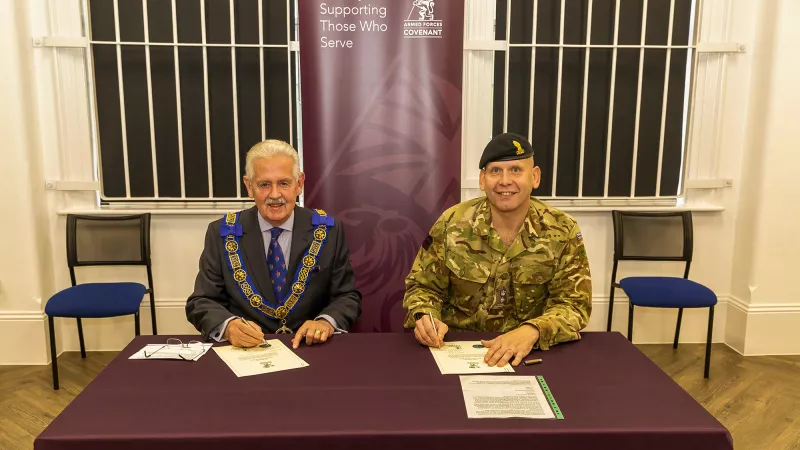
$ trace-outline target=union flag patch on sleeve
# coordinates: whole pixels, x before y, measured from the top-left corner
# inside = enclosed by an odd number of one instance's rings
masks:
[[[582,239],[582,232],[578,232],[576,235],[576,239],[579,241],[583,240]]]
[[[426,250],[427,251],[433,241],[433,239],[431,235],[427,235],[427,236],[423,242],[422,245],[422,249]]]

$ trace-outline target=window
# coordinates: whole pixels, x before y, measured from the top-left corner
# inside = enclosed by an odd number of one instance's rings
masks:
[[[694,0],[497,0],[495,40],[506,41],[505,50],[495,51],[492,133],[515,132],[529,137],[534,148],[536,164],[542,167],[542,183],[533,194],[543,197],[571,199],[586,198],[636,198],[677,197],[681,192],[692,65],[694,54],[695,4]]]
[[[100,159],[101,200],[107,203],[118,201],[154,201],[237,200],[247,197],[242,181],[246,151],[257,142],[270,137],[298,143],[298,57],[290,43],[296,40],[295,3],[291,0],[90,0],[88,10],[89,18],[90,72],[93,79],[96,138]]]
[[[535,195],[573,205],[649,203],[672,204],[697,180],[718,183],[718,132],[726,54],[734,51],[726,41],[731,1],[705,3],[688,0],[466,0],[462,194],[466,197],[477,195],[477,159],[490,136],[506,130],[530,136],[544,177]],[[61,176],[71,180],[85,180],[94,174],[101,183],[100,203],[244,201],[247,192],[241,181],[246,150],[260,139],[277,138],[291,142],[302,154],[295,0],[89,0],[85,2],[54,2],[55,16],[69,18],[54,28],[55,34],[88,36],[86,57],[67,48],[58,50],[59,121],[64,129],[73,130],[64,146],[68,169]],[[91,120],[96,172],[87,172],[85,122]],[[83,115],[84,79],[90,90],[90,116]],[[81,23],[78,3],[87,6]],[[89,80],[80,70],[85,60]]]

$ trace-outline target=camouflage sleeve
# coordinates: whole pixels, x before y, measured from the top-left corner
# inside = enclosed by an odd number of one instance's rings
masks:
[[[588,323],[591,312],[591,279],[588,260],[579,227],[576,223],[571,231],[563,251],[559,259],[555,274],[549,285],[549,294],[543,315],[526,322],[536,327],[540,333],[539,340],[536,345],[539,349],[546,350],[558,343],[581,339],[579,331],[585,327]]]
[[[446,236],[445,237],[446,220],[443,215],[435,223],[419,250],[410,272],[405,281],[406,289],[403,305],[407,312],[403,327],[412,328],[416,325],[414,317],[417,313],[432,313],[435,318],[441,320],[441,307],[447,296],[449,285],[449,273],[444,261]]]

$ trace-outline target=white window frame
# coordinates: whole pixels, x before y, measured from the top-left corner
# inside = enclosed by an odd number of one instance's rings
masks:
[[[695,68],[685,95],[684,108],[688,110],[688,119],[684,126],[684,144],[679,191],[678,196],[659,196],[663,149],[666,101],[662,102],[661,132],[656,197],[634,197],[643,58],[640,54],[633,164],[630,196],[612,197],[608,195],[609,166],[610,158],[606,158],[605,193],[604,197],[582,197],[584,133],[586,125],[582,122],[578,197],[555,196],[558,155],[558,132],[560,116],[556,111],[556,133],[553,166],[541,168],[553,172],[552,193],[541,198],[555,205],[569,207],[591,207],[599,210],[621,208],[628,209],[660,207],[683,207],[691,190],[731,187],[732,182],[719,176],[721,106],[725,65],[730,53],[744,50],[737,44],[728,42],[731,0],[708,1],[694,0],[693,16],[697,14],[697,20],[692,20],[690,45],[671,45],[674,0],[670,0],[670,24],[667,46],[645,45],[644,36],[648,0],[644,0],[642,40],[639,45],[617,45],[619,0],[617,1],[614,45],[590,45],[588,32],[586,44],[568,45],[563,43],[564,0],[561,0],[560,44],[511,44],[509,40],[510,24],[506,27],[506,40],[495,40],[495,16],[505,13],[508,24],[512,2],[529,0],[507,0],[507,11],[496,11],[496,0],[467,0],[464,42],[464,129],[462,149],[462,186],[464,199],[480,195],[477,166],[484,146],[492,137],[493,117],[486,111],[493,111],[494,58],[496,51],[505,51],[506,74],[508,70],[510,47],[550,47],[559,49],[559,91],[563,48],[578,47],[588,49],[584,65],[584,85],[588,76],[588,56],[592,48],[613,48],[611,96],[610,108],[613,108],[614,74],[617,48],[639,48],[643,54],[645,48],[667,48],[666,73],[670,70],[671,49],[693,49],[689,69]],[[533,85],[535,73],[532,69],[529,108],[533,108]],[[504,108],[508,105],[508,82],[505,83]],[[609,115],[608,130],[613,133],[613,115]],[[583,107],[585,123],[586,93],[584,89]],[[666,98],[668,77],[665,77],[664,99]],[[589,15],[594,0],[589,0]],[[504,131],[507,124],[507,113],[504,117]],[[535,19],[537,1],[533,0]],[[610,151],[610,137],[605,151]],[[536,24],[534,19],[533,32],[535,37]],[[529,115],[532,124],[532,110]]]
[[[177,35],[176,0],[170,0],[172,12],[172,43],[150,42],[148,25],[148,2],[143,0],[144,42],[125,42],[120,39],[118,0],[112,0],[114,9],[115,41],[96,40],[91,38],[88,0],[57,1],[49,0],[50,14],[66,18],[64,26],[70,29],[70,34],[61,35],[59,24],[51,22],[51,27],[59,36],[34,38],[34,46],[55,47],[54,58],[59,105],[59,121],[64,129],[73,129],[64,110],[67,105],[86,104],[85,108],[73,108],[78,114],[86,117],[89,127],[80,127],[86,131],[82,144],[88,139],[91,144],[92,183],[78,183],[61,180],[48,180],[48,187],[59,190],[80,190],[89,189],[97,192],[96,204],[106,201],[117,203],[116,207],[125,206],[125,201],[145,202],[145,206],[185,206],[192,204],[247,203],[248,198],[238,182],[241,178],[238,131],[236,48],[286,48],[289,86],[289,112],[290,143],[297,148],[302,162],[301,123],[294,124],[294,110],[301,114],[300,96],[292,100],[292,83],[299,94],[299,44],[290,38],[291,27],[297,27],[297,20],[291,24],[288,3],[295,0],[287,0],[287,44],[271,45],[263,43],[263,21],[259,20],[259,44],[243,44],[235,42],[234,1],[230,0],[231,44],[206,43],[205,0],[200,0],[202,43],[179,43]],[[130,175],[128,167],[124,93],[120,52],[123,45],[144,47],[146,66],[154,197],[135,197],[130,194]],[[180,96],[180,70],[178,52],[179,47],[199,47],[203,49],[203,69],[206,134],[206,151],[209,194],[208,199],[186,198],[183,161],[183,141]],[[117,53],[117,70],[126,197],[103,198],[101,194],[102,167],[99,146],[97,110],[93,79],[94,73],[93,57],[91,49],[93,45],[114,45]],[[232,61],[233,124],[237,188],[237,197],[221,198],[213,196],[207,54],[208,47],[230,48]],[[181,197],[159,196],[150,61],[150,47],[173,47],[175,67],[178,135]],[[261,107],[261,137],[265,140],[264,54],[260,51]],[[292,78],[292,58],[297,66],[296,77]],[[296,124],[298,133],[296,144],[291,131]],[[258,0],[259,15],[263,13],[263,0]],[[81,78],[85,80],[83,88],[77,89]],[[79,75],[77,66],[83,66],[83,73]],[[76,180],[83,181],[87,181],[84,174]],[[66,59],[68,68],[61,68]],[[72,155],[63,155],[67,161]]]
[[[32,13],[42,17],[33,27],[33,47],[53,47],[36,50],[35,62],[39,71],[37,83],[42,93],[40,100],[41,117],[56,125],[41,132],[48,161],[46,169],[47,189],[62,191],[54,207],[60,212],[72,211],[101,213],[135,209],[165,214],[205,214],[247,205],[246,199],[224,202],[211,198],[206,202],[139,203],[135,205],[121,203],[101,208],[99,192],[99,163],[92,114],[91,75],[86,56],[89,43],[85,36],[87,0],[33,0]],[[689,90],[691,97],[684,163],[682,197],[661,199],[599,199],[595,198],[553,199],[549,203],[569,209],[585,210],[679,208],[722,210],[720,206],[693,206],[687,199],[731,185],[731,180],[720,177],[719,167],[724,73],[730,53],[744,49],[737,44],[729,41],[731,0],[706,1],[697,0],[699,12],[694,76]],[[508,49],[507,41],[494,41],[494,18],[496,0],[465,0],[462,159],[462,198],[479,197],[477,164],[484,145],[492,136],[492,117],[485,112],[492,110],[492,85],[494,78],[494,50]],[[299,49],[297,40],[288,44],[296,56]],[[302,137],[302,124],[298,121],[298,137]],[[298,142],[298,149],[302,157],[302,142]],[[295,106],[301,107],[299,95]]]

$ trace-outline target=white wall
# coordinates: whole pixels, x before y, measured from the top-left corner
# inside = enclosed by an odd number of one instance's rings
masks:
[[[4,61],[0,78],[0,133],[3,139],[0,149],[0,209],[6,217],[0,223],[0,308],[7,320],[0,327],[0,337],[7,343],[0,347],[0,360],[20,363],[43,361],[47,336],[44,331],[40,302],[53,291],[48,224],[48,212],[44,204],[43,184],[37,181],[43,178],[42,160],[43,156],[38,133],[34,83],[31,77],[33,70],[33,57],[30,47],[29,11],[25,2],[1,2],[0,10],[0,61]],[[32,351],[22,355],[16,354],[12,349],[28,343],[32,344]]]
[[[154,284],[156,289],[160,334],[193,333],[191,326],[186,322],[183,310],[186,298],[192,289],[207,223],[219,217],[210,216],[153,216],[152,232]],[[594,310],[589,330],[605,330],[613,243],[607,238],[611,233],[611,221],[609,212],[576,214],[584,235],[594,280]],[[698,242],[697,255],[692,278],[708,285],[717,292],[724,292],[729,281],[728,274],[715,270],[714,256],[707,258],[700,254],[713,255],[714,237],[719,231],[719,213],[698,213],[695,228]],[[131,338],[133,331],[133,318],[83,320],[88,348],[110,350],[119,349]],[[637,342],[647,343],[670,342],[674,333],[676,311],[638,309],[635,323],[635,337]],[[704,342],[707,322],[707,310],[685,312],[682,333],[682,342]],[[134,268],[126,269],[112,268],[107,270],[83,269],[78,272],[79,283],[84,275],[90,275],[93,280],[113,280],[125,275],[126,279],[146,281],[143,270]],[[632,263],[622,264],[619,276],[638,274],[669,273],[680,276],[683,270],[681,263],[637,267]],[[61,338],[65,349],[72,350],[79,348],[74,320],[58,320],[62,322]],[[625,331],[627,324],[627,303],[619,290],[615,312],[614,330]],[[726,304],[722,303],[716,313],[716,341],[721,342],[724,334]],[[56,279],[59,286],[69,286],[68,270],[63,268],[58,270]],[[142,308],[142,332],[150,333],[149,314],[146,303]]]
[[[776,2],[760,2],[759,8],[752,8],[757,24],[754,31],[749,106],[746,110],[748,118],[744,143],[744,162],[741,173],[742,183],[735,241],[734,281],[730,289],[741,308],[733,314],[737,317],[731,325],[734,348],[746,354],[785,353],[800,353],[800,344],[796,331],[800,325],[800,287],[792,281],[800,267],[796,258],[800,251],[800,243],[794,238],[800,213],[797,203],[800,187],[796,182],[800,157],[800,139],[797,132],[798,117],[800,113],[800,62],[797,58],[800,33],[796,20],[800,15],[800,3],[785,0]]]
[[[757,198],[757,208],[753,210],[757,228],[752,237],[755,244],[752,303],[795,303],[800,296],[800,285],[785,282],[795,276],[800,264],[793,260],[794,256],[800,254],[800,241],[794,238],[800,216],[800,208],[788,208],[784,206],[795,204],[800,196],[800,183],[794,182],[798,174],[797,162],[800,158],[800,139],[797,134],[800,115],[800,60],[796,57],[800,51],[800,28],[796,22],[800,14],[800,3],[793,1],[781,1],[774,5],[764,4],[763,11],[766,19],[767,14],[772,13],[769,21],[774,45],[771,57],[771,66],[761,92],[766,100],[764,111],[754,118],[753,126],[762,128],[763,142],[753,141],[749,152],[761,155],[761,166],[751,169],[761,174],[760,188],[747,193]]]
[[[796,45],[800,37],[790,18],[800,13],[798,4],[787,0],[776,2],[731,2],[732,10],[724,10],[725,1],[707,2],[707,17],[725,17],[700,28],[702,42],[736,41],[746,45],[748,52],[727,57],[720,99],[693,111],[692,145],[688,157],[688,179],[733,178],[734,188],[688,192],[687,202],[694,210],[695,250],[691,278],[711,287],[721,299],[715,317],[715,342],[725,341],[743,353],[798,352],[794,347],[777,344],[775,330],[787,330],[800,310],[796,287],[790,282],[797,248],[790,229],[799,211],[790,198],[797,190],[790,177],[798,160],[792,118],[797,116],[798,100]],[[65,211],[93,208],[93,194],[43,191],[45,179],[86,180],[93,178],[86,103],[59,102],[59,98],[85,96],[81,50],[32,49],[31,35],[80,35],[80,24],[76,0],[59,2],[59,13],[48,17],[50,0],[3,1],[0,12],[0,60],[15,62],[4,66],[0,89],[0,127],[5,143],[0,148],[4,163],[0,168],[0,206],[19,215],[19,222],[0,222],[0,234],[14,238],[0,240],[0,340],[18,343],[14,353],[0,351],[0,363],[47,363],[46,325],[38,301],[69,285],[64,246]],[[193,332],[183,313],[183,303],[192,289],[205,227],[220,214],[154,214],[152,226],[153,261],[160,334],[181,334]],[[605,330],[612,254],[612,231],[609,211],[571,210],[583,230],[593,275],[594,309],[589,330]],[[122,348],[133,336],[132,318],[84,320],[87,348],[109,350]],[[638,309],[635,322],[635,342],[672,342],[676,312]],[[464,199],[477,194],[470,183],[486,131],[466,124]],[[698,77],[697,92],[708,100],[718,87],[715,70],[722,70],[720,54],[701,57],[704,78]],[[685,312],[681,342],[704,342],[708,310]],[[655,273],[682,274],[681,265],[622,263],[619,276]],[[143,272],[136,269],[79,270],[78,280],[117,279],[127,275],[144,280]],[[58,320],[58,350],[78,349],[74,320]],[[628,305],[618,291],[614,329],[625,330]],[[142,332],[150,332],[148,305],[142,306]],[[55,62],[67,76],[54,78]],[[722,211],[701,211],[710,205]],[[479,104],[487,99],[469,97]]]

